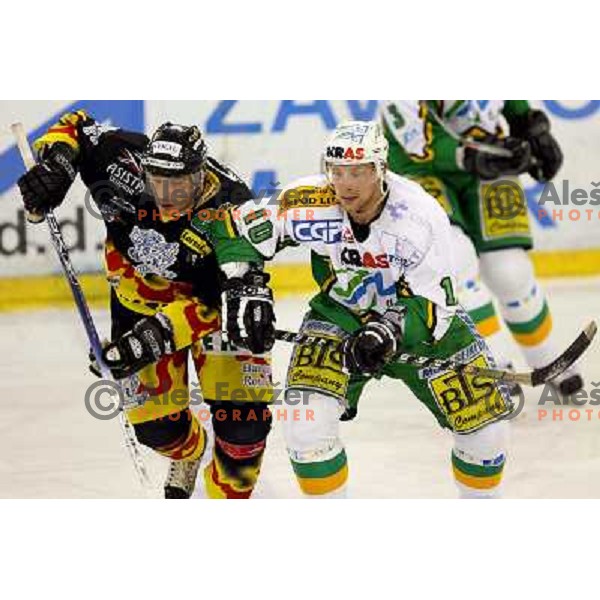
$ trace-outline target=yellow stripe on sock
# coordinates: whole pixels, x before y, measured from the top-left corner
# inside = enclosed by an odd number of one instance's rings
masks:
[[[487,337],[496,333],[500,330],[500,322],[497,315],[493,315],[476,324],[476,328],[479,334],[483,337]]]
[[[490,489],[496,487],[500,484],[502,477],[502,472],[486,477],[475,477],[464,473],[454,466],[453,465],[453,470],[455,478],[458,482],[468,487],[476,489]]]
[[[552,318],[550,313],[548,313],[545,319],[535,331],[527,334],[523,333],[513,333],[514,339],[521,345],[529,347],[535,346],[541,343],[548,338],[552,329]]]
[[[334,474],[323,478],[304,478],[298,477],[299,484],[303,492],[310,495],[323,495],[334,491],[343,485],[344,485],[348,477],[348,468],[346,463],[341,470]]]

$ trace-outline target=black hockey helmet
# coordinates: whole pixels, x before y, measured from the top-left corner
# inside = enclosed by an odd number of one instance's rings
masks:
[[[142,156],[142,164],[145,170],[150,174],[162,177],[174,177],[196,173],[203,167],[207,154],[207,146],[198,127],[177,125],[167,121],[156,130]]]

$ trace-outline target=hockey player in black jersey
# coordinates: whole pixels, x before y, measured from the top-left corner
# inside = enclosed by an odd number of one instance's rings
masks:
[[[127,411],[139,441],[172,461],[164,492],[167,498],[186,498],[191,495],[207,438],[201,423],[189,408],[188,353],[193,357],[204,399],[210,404],[215,440],[213,457],[203,473],[209,498],[249,498],[256,483],[272,419],[267,405],[272,398],[270,351],[273,341],[274,316],[268,278],[257,264],[246,266],[225,284],[211,245],[211,225],[218,219],[232,218],[222,207],[244,203],[253,196],[245,183],[229,169],[208,155],[205,140],[197,127],[164,123],[149,140],[144,134],[103,126],[82,110],[66,114],[33,144],[40,161],[18,181],[30,221],[40,222],[47,211],[60,205],[78,173],[106,223],[105,266],[111,289],[112,340],[104,354],[115,378],[134,377],[138,383],[137,394],[146,396],[145,404]],[[220,336],[220,305],[222,292],[231,300],[232,310],[240,310],[240,333],[227,344]],[[232,404],[231,394],[240,399],[240,390],[252,391],[246,402]]]

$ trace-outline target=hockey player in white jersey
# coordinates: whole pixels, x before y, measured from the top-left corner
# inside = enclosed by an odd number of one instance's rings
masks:
[[[291,462],[303,494],[315,497],[344,497],[348,478],[347,458],[340,432],[340,421],[354,416],[363,388],[370,379],[385,376],[404,381],[419,401],[423,402],[441,426],[450,430],[455,440],[450,461],[462,497],[497,497],[506,457],[505,432],[512,407],[505,387],[487,378],[449,369],[421,368],[393,360],[401,350],[423,356],[448,359],[483,367],[493,365],[489,350],[456,300],[451,227],[447,216],[439,204],[416,183],[386,171],[388,145],[378,122],[354,122],[341,123],[327,142],[323,156],[326,174],[300,179],[285,187],[275,202],[247,202],[233,212],[223,230],[238,243],[216,243],[216,251],[223,270],[230,276],[231,290],[241,290],[236,282],[251,254],[239,251],[239,239],[246,239],[258,254],[257,260],[270,259],[286,245],[306,245],[311,249],[312,273],[321,290],[311,301],[301,327],[302,341],[295,344],[287,375],[286,393],[305,391],[309,407],[315,418],[285,421],[285,437]],[[243,337],[245,303],[261,299],[226,292],[224,322],[233,338]],[[398,402],[414,401],[399,386]],[[330,343],[317,345],[310,336],[329,339]]]

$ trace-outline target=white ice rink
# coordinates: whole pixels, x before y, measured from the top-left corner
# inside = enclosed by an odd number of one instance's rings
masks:
[[[75,310],[54,310],[0,314],[0,498],[127,498],[144,496],[122,443],[118,420],[98,421],[86,412],[83,401],[85,388],[96,380],[87,370],[87,344]],[[451,436],[436,425],[433,418],[402,384],[390,380],[371,383],[362,399],[357,420],[341,424],[342,436],[346,443],[350,470],[350,496],[364,498],[452,498],[456,496],[449,464]],[[505,496],[511,498],[600,498],[600,406],[581,406],[579,421],[569,420],[569,407],[563,407],[563,420],[539,419],[536,392],[527,391],[525,412],[511,423],[512,437],[505,479]],[[562,351],[590,319],[599,317],[600,278],[544,282],[549,296]],[[257,496],[261,498],[288,498],[299,497],[282,441],[281,424],[276,422],[269,440]],[[281,300],[277,306],[279,327],[297,328],[303,311],[303,300]],[[581,363],[588,391],[594,381],[600,382],[600,343],[598,339]],[[144,454],[157,486],[153,496],[159,497],[167,462],[149,452]],[[275,355],[275,381],[283,381],[289,347],[279,343]],[[101,334],[110,331],[107,311],[93,311]],[[591,421],[585,409],[594,409]],[[550,415],[553,406],[546,406]]]

